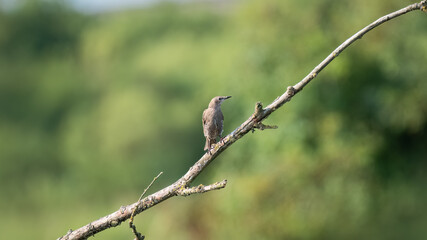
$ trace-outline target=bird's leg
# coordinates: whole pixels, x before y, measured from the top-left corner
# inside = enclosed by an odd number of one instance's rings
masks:
[[[216,144],[211,144],[208,148],[207,153],[210,155],[212,155],[212,150],[214,149],[214,145]]]

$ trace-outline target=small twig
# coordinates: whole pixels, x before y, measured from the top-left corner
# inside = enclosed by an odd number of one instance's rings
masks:
[[[210,185],[205,186],[201,184],[196,187],[186,188],[183,187],[177,190],[176,192],[177,194],[183,196],[187,196],[196,193],[202,193],[210,191],[215,190],[221,189],[225,187],[227,183],[227,180],[222,180],[224,181],[214,183]]]
[[[263,106],[261,102],[257,102],[255,105],[255,110],[253,116],[256,120],[259,116],[261,116],[262,113],[264,109],[263,110]]]
[[[252,133],[255,132],[255,129],[261,129],[259,130],[270,129],[276,129],[279,127],[275,125],[271,125],[273,126],[263,124],[260,119],[262,118],[262,114],[264,110],[261,102],[257,102],[255,105],[255,110],[253,115],[252,115],[255,120],[255,122],[252,129]],[[288,89],[289,91],[289,88]]]
[[[136,229],[136,227],[133,223],[135,212],[137,208],[137,206],[136,205],[131,215],[129,222],[129,226],[132,230],[133,234],[136,236],[136,240],[144,240],[145,236],[141,235]],[[140,203],[143,197],[147,191],[152,185],[163,173],[164,172],[160,172],[152,181],[143,192],[140,197],[138,201],[138,203]]]
[[[276,125],[266,125],[261,122],[256,122],[258,123],[255,123],[253,128],[252,131],[253,133],[255,129],[258,129],[262,131],[266,129],[276,129],[279,127]]]

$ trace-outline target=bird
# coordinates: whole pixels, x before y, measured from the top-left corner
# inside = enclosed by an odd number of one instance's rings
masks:
[[[204,150],[210,151],[212,144],[215,144],[217,137],[221,138],[223,130],[223,123],[224,119],[223,114],[221,110],[221,105],[224,100],[231,98],[231,96],[215,96],[210,102],[207,109],[204,110],[202,118],[203,128],[204,135],[206,139]]]

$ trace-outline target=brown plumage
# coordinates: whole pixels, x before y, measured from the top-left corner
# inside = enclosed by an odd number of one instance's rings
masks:
[[[227,99],[231,98],[231,96],[217,96],[212,99],[209,104],[208,108],[204,110],[202,119],[204,135],[206,139],[206,143],[204,149],[210,151],[212,144],[216,144],[217,137],[221,137],[223,130],[223,122],[224,118],[220,107],[222,102]]]

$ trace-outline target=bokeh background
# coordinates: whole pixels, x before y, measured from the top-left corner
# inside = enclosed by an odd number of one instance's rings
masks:
[[[0,213],[0,234],[2,239],[56,239],[71,229],[76,229],[137,200],[144,189],[160,171],[165,172],[149,191],[154,192],[174,182],[203,154],[204,141],[200,117],[212,96],[233,95],[224,105],[225,133],[229,133],[252,114],[255,101],[269,103],[306,75],[337,46],[350,36],[377,18],[407,5],[412,1],[330,0],[286,0],[151,2],[128,8],[86,9],[83,1],[3,1],[0,13]],[[258,131],[241,139],[214,161],[193,184],[207,184],[224,179],[230,181],[225,189],[204,194],[172,198],[136,217],[135,224],[149,239],[425,239],[427,234],[427,14],[417,11],[388,22],[366,35],[338,57],[321,74],[290,102],[270,116],[264,123],[280,126],[277,130]],[[98,234],[95,239],[134,239],[126,223]]]

